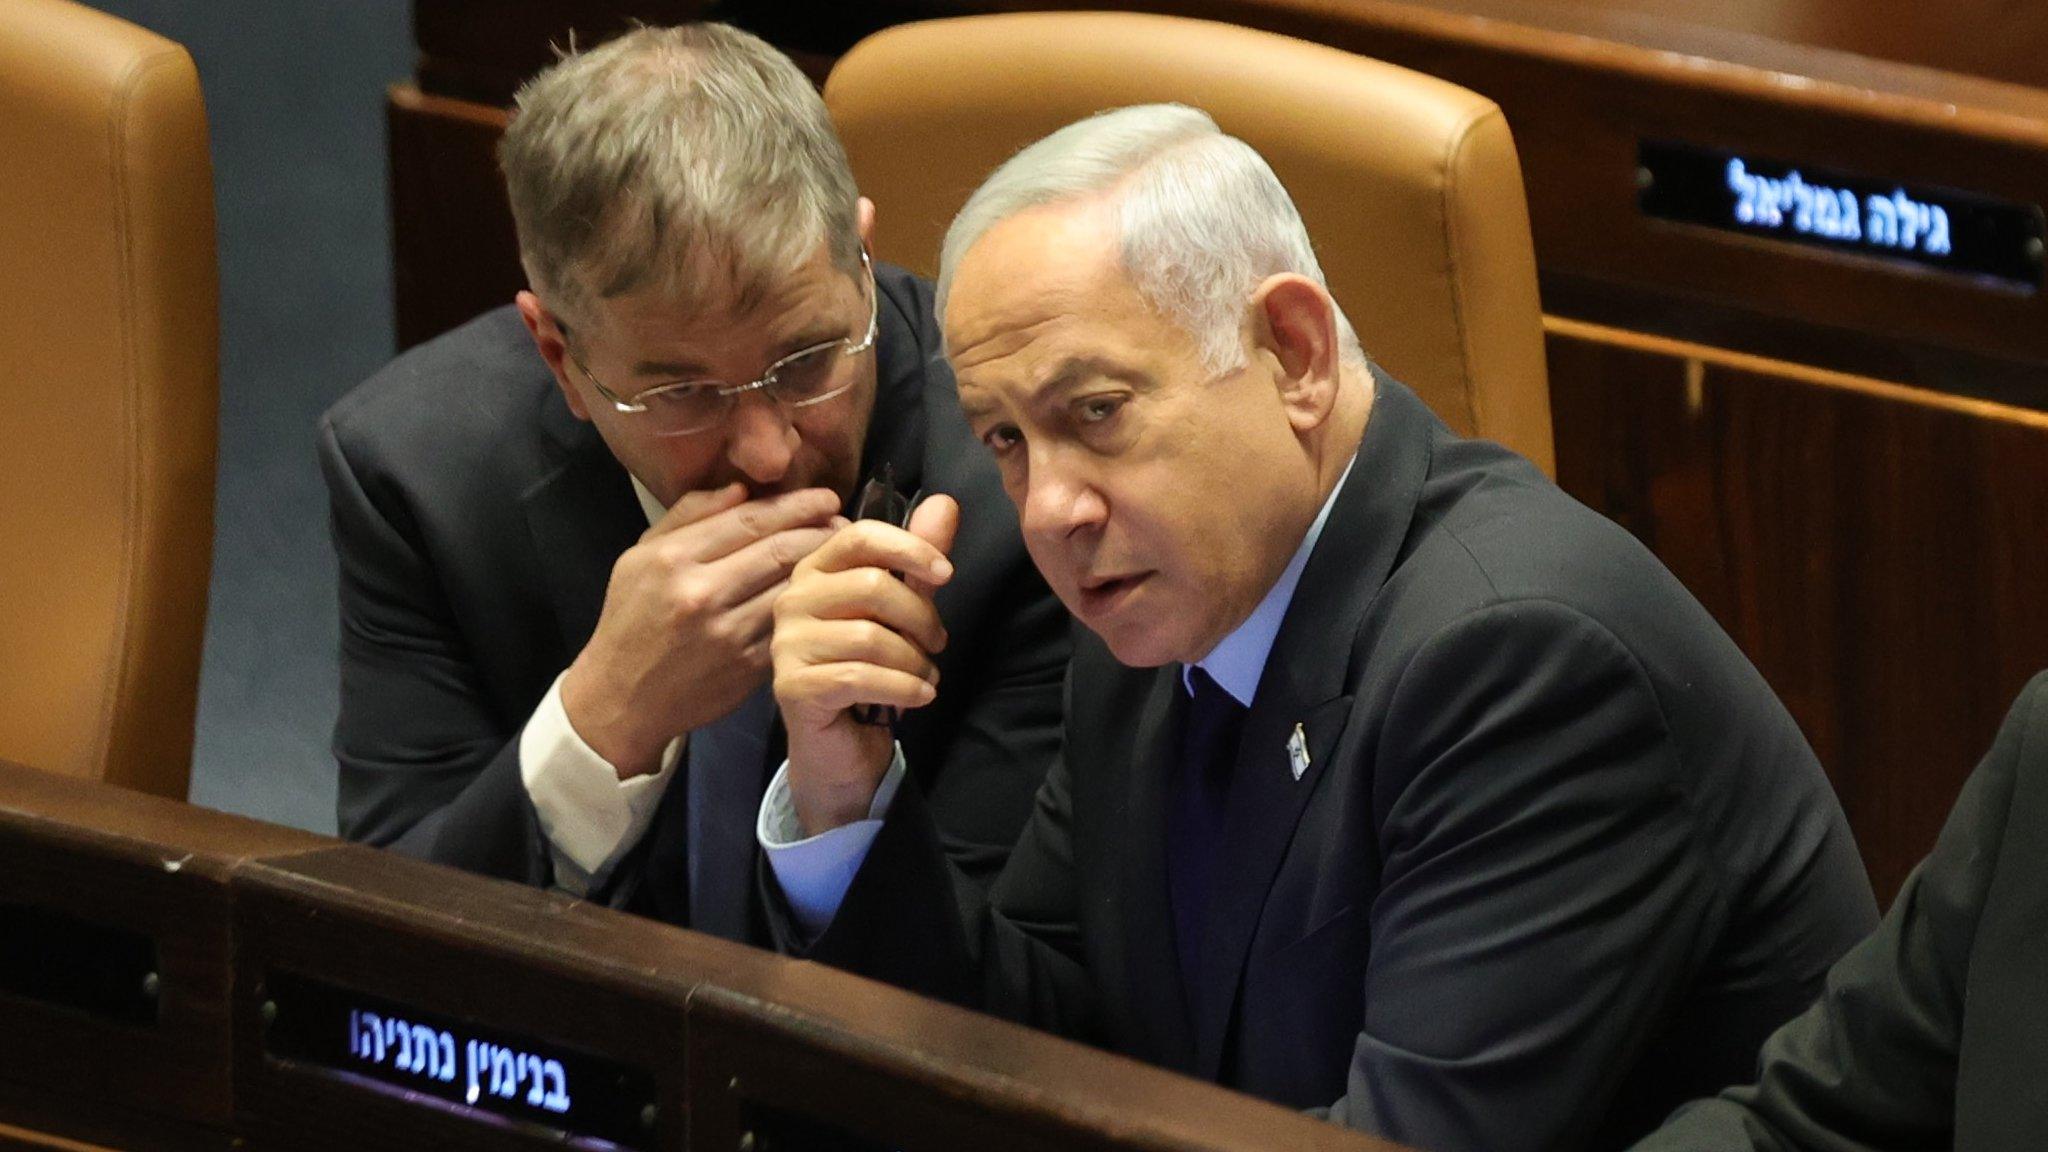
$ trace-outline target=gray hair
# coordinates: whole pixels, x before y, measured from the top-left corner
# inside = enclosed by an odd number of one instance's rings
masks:
[[[843,148],[815,87],[787,57],[756,37],[728,26],[707,23],[668,28],[642,27],[588,52],[572,52],[522,86],[499,153],[529,284],[555,309],[576,314],[593,301],[654,285],[688,308],[724,292],[744,309],[827,244],[833,261],[851,275],[859,274],[858,195]]]
[[[1249,295],[1267,276],[1292,271],[1328,287],[1295,205],[1265,160],[1245,142],[1222,133],[1209,114],[1182,104],[1154,104],[1111,110],[1067,126],[1027,147],[996,170],[974,193],[949,227],[942,248],[936,307],[942,317],[958,262],[983,234],[1006,219],[1036,207],[1114,193],[1121,266],[1134,287],[1151,306],[1194,338],[1206,368],[1221,373],[1243,364],[1242,324]],[[1360,364],[1366,361],[1351,324],[1339,308],[1336,318],[1342,354]]]

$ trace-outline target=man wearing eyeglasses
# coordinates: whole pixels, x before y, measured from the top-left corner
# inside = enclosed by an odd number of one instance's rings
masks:
[[[933,494],[908,527],[951,557],[950,579],[904,592],[930,601],[950,642],[929,674],[949,684],[945,702],[905,713],[895,735],[926,771],[952,856],[974,877],[992,879],[1021,827],[1057,736],[1067,620],[1028,562],[998,478],[966,427],[942,359],[928,284],[867,255],[874,206],[859,197],[821,101],[795,65],[758,39],[719,25],[641,30],[552,66],[524,87],[500,152],[531,291],[400,358],[327,414],[320,441],[341,574],[340,830],[349,837],[483,873],[549,886],[739,940],[761,939],[754,878],[756,807],[783,743],[767,678],[772,603],[797,565],[840,524],[862,477],[887,472],[903,490]],[[829,854],[798,863],[827,873],[843,864]]]

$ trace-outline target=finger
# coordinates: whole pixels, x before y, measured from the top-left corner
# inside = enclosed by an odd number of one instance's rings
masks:
[[[814,571],[792,579],[789,590],[776,602],[777,625],[789,626],[803,619],[834,620],[869,620],[896,632],[930,653],[943,652],[948,639],[946,630],[931,600],[881,568],[863,568],[845,572],[822,573]]]
[[[937,551],[950,557],[960,523],[960,507],[952,496],[940,494],[923,500],[914,511],[907,525],[908,531],[931,544]],[[906,578],[914,589],[927,597],[942,580],[927,579],[914,574],[907,574]],[[946,574],[950,578],[950,562]]]
[[[904,709],[918,708],[936,698],[936,688],[921,678],[897,670],[859,662],[802,666],[777,674],[774,693],[785,705],[797,702],[826,711],[837,711],[863,704],[880,705]]]
[[[718,559],[762,538],[797,527],[825,527],[840,508],[838,497],[828,489],[810,488],[744,501],[677,529],[674,535],[685,557],[702,562]]]
[[[949,495],[937,494],[923,500],[914,511],[907,525],[908,531],[930,543],[940,553],[950,555],[960,523],[960,508],[956,500]]]
[[[942,551],[920,536],[881,521],[865,520],[853,522],[837,533],[806,562],[810,568],[823,572],[839,572],[871,567],[904,574],[940,584],[951,578],[953,566]]]
[[[735,482],[716,489],[688,491],[677,499],[660,518],[642,534],[641,539],[646,540],[665,535],[737,506],[746,501],[746,490],[743,484]]]
[[[796,565],[822,545],[833,533],[822,527],[788,529],[754,542],[729,555],[702,565],[701,571],[714,588],[709,601],[715,606],[735,604],[752,597],[765,588],[785,582]]]
[[[787,581],[776,581],[725,612],[721,617],[720,626],[746,643],[741,654],[752,668],[768,667],[769,649],[775,626],[775,603],[787,587]]]
[[[864,663],[908,673],[936,685],[940,672],[925,651],[896,632],[869,620],[811,620],[796,628],[785,624],[776,628],[770,654],[779,665],[819,665],[843,663]]]

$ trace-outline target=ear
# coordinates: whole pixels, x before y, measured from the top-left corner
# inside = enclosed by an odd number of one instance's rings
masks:
[[[1252,296],[1255,350],[1270,358],[1275,366],[1275,384],[1296,433],[1306,433],[1320,426],[1334,409],[1340,381],[1336,304],[1323,286],[1300,274],[1284,273],[1266,278]]]
[[[570,382],[568,374],[574,367],[568,360],[564,333],[559,322],[532,291],[520,291],[515,298],[515,304],[522,320],[533,339],[538,353],[548,366],[572,414],[578,419],[588,422],[590,418],[583,396]]]
[[[873,228],[876,212],[875,204],[869,199],[863,196],[857,200],[857,230],[863,244],[871,245]]]

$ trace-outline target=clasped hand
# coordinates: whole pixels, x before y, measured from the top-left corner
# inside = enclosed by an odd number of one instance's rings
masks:
[[[948,556],[958,527],[959,507],[949,496],[934,496],[918,506],[906,529],[878,521],[857,521],[841,528],[794,567],[787,589],[775,600],[771,650],[774,689],[787,729],[791,799],[804,834],[810,836],[866,817],[876,789],[893,758],[893,737],[888,728],[858,723],[848,710],[859,704],[913,709],[935,700],[939,675],[934,659],[948,639],[931,593],[954,576]]]
[[[753,500],[737,482],[720,489],[687,493],[615,563],[595,634],[562,678],[562,705],[577,733],[625,779],[657,771],[663,748],[672,740],[731,712],[767,679],[774,599],[787,587],[791,570],[844,524],[838,497],[828,489],[806,489]]]

